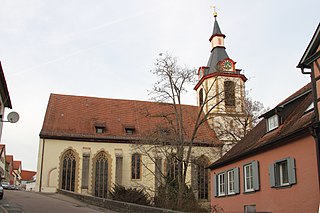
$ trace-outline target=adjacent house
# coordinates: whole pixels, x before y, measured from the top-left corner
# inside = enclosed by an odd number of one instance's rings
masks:
[[[320,90],[319,77],[319,52],[320,35],[318,26],[317,30],[304,55],[298,67],[303,68],[311,68],[311,82],[294,93],[271,110],[261,116],[262,121],[254,128],[237,144],[220,159],[210,165],[212,182],[212,189],[211,206],[215,209],[223,209],[224,213],[233,212],[261,212],[284,213],[304,212],[308,213],[318,212],[320,199],[319,190],[319,111],[318,107]]]
[[[12,168],[12,173],[14,181],[13,181],[15,186],[20,186],[21,184],[21,176],[22,166],[21,161],[13,161]]]
[[[23,189],[27,191],[34,191],[35,189],[36,176],[36,172],[35,171],[23,170],[21,172],[21,189]]]
[[[6,165],[6,148],[4,144],[0,144],[0,177],[1,179],[5,179]]]
[[[9,182],[10,185],[13,185],[14,184],[13,169],[13,155],[6,155],[6,168],[5,177],[5,181]]]
[[[12,108],[10,97],[6,82],[3,70],[0,61],[0,120],[2,121],[3,119],[4,112],[5,108]],[[3,124],[3,123],[4,122],[0,122],[0,141],[1,143],[1,139]]]

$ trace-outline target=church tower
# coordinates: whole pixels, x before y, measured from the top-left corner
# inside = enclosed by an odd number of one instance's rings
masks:
[[[207,66],[203,66],[198,69],[198,81],[194,89],[197,91],[197,101],[199,106],[203,108],[204,113],[209,115],[209,124],[215,131],[220,140],[225,143],[225,151],[236,142],[235,136],[244,135],[241,124],[245,116],[244,100],[245,96],[245,83],[247,79],[245,75],[241,74],[241,69],[236,69],[236,62],[228,56],[224,43],[225,35],[222,33],[217,20],[217,13],[214,11],[214,22],[213,33],[209,39],[211,46],[211,53],[208,61]]]

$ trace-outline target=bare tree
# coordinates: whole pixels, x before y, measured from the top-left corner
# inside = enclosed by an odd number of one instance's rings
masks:
[[[267,110],[261,102],[252,100],[247,91],[244,101],[243,113],[239,113],[231,114],[223,119],[219,122],[217,124],[216,132],[219,138],[225,138],[229,142],[228,144],[232,146],[242,139],[260,120],[259,117],[262,114]]]
[[[186,118],[184,108],[181,102],[182,96],[184,93],[187,85],[195,82],[195,70],[178,65],[176,58],[167,53],[160,55],[156,62],[155,67],[152,71],[159,79],[154,85],[150,93],[155,101],[168,104],[171,109],[169,112],[162,112],[155,114],[145,112],[146,116],[157,118],[161,118],[163,121],[163,125],[160,125],[155,131],[150,133],[149,140],[149,144],[152,144],[152,147],[141,146],[152,161],[156,164],[155,152],[166,157],[167,162],[174,162],[175,167],[166,169],[175,173],[175,177],[178,185],[177,202],[178,208],[182,206],[183,196],[186,190],[186,178],[189,164],[191,163],[192,151],[197,135],[199,128],[206,122],[211,111],[224,100],[223,99],[207,108],[205,113],[203,112],[204,106],[218,95],[212,92],[213,82],[208,88],[204,90],[204,95],[202,103],[198,108],[198,111],[194,118],[194,121],[191,132],[186,133],[186,125],[185,118]],[[165,177],[169,174],[160,172],[162,177]],[[155,175],[153,171],[150,172]]]

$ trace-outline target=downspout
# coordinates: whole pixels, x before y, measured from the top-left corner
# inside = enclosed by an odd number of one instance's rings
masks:
[[[314,132],[313,131],[313,136],[315,141],[316,149],[317,166],[318,172],[318,186],[320,190],[320,132],[319,121],[318,102],[317,104],[316,82],[315,77],[313,71],[312,73],[313,69],[312,67],[310,72],[308,72],[304,71],[304,67],[302,66],[300,66],[302,74],[310,74],[312,86],[313,95],[314,99],[314,111],[316,118],[316,125],[312,127]]]
[[[43,138],[42,150],[41,163],[40,173],[39,188],[39,192],[41,192],[42,184],[42,180],[43,166],[44,153],[45,143],[45,138]]]

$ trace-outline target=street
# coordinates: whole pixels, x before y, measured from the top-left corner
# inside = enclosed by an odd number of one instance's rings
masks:
[[[0,212],[3,213],[65,213],[74,213],[72,212],[81,213],[97,213],[102,212],[113,213],[117,212],[93,206],[87,204],[72,198],[60,194],[54,193],[55,194],[39,193],[22,191],[12,190],[5,190],[4,198],[0,201]]]

